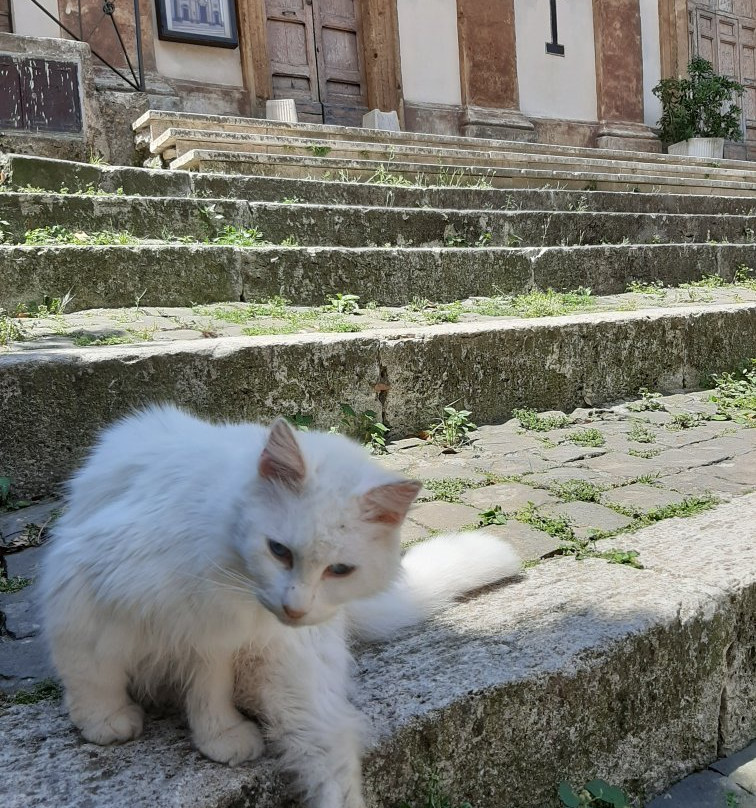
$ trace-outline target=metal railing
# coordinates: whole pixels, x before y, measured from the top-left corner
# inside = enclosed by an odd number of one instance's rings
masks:
[[[106,16],[110,19],[115,33],[129,69],[131,77],[114,66],[90,45],[91,54],[117,75],[128,85],[136,91],[145,91],[145,86],[142,49],[141,23],[139,8],[139,0],[133,0],[134,10],[135,40],[137,69],[136,73],[114,15],[115,9],[115,0],[105,0],[102,8],[103,16],[86,36],[91,36]],[[54,22],[74,40],[88,44],[81,27],[81,13],[79,13],[80,31],[78,36],[37,0],[28,0]],[[79,0],[79,12],[81,11],[81,4]]]

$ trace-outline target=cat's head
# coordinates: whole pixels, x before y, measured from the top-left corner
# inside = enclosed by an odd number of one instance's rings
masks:
[[[317,432],[297,433],[281,418],[272,425],[257,464],[257,473],[236,545],[258,600],[284,623],[293,626],[314,625],[330,618],[344,604],[355,599],[368,597],[386,589],[396,577],[400,561],[399,529],[422,484],[385,469],[356,443],[340,435]]]

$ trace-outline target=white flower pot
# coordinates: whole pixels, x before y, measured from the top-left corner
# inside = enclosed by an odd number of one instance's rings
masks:
[[[676,143],[668,146],[668,153],[672,155],[685,156],[690,156],[714,158],[723,158],[724,138],[699,138],[697,137]]]

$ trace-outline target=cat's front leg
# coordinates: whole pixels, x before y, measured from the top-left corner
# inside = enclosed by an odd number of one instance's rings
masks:
[[[366,720],[346,699],[350,659],[340,627],[317,627],[284,630],[267,651],[262,670],[256,675],[258,705],[266,720],[269,736],[280,756],[281,766],[293,776],[309,808],[365,808],[362,791],[361,760]]]
[[[199,751],[210,759],[233,766],[257,757],[263,752],[264,744],[261,732],[255,724],[242,716],[233,704],[234,675],[233,656],[224,651],[219,650],[208,654],[195,667],[187,694],[187,711],[194,742]]]

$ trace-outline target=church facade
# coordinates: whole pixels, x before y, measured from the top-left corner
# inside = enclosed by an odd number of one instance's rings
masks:
[[[139,47],[132,0],[116,0],[112,21],[102,14],[102,0],[0,0],[0,29],[24,35],[81,38],[123,75],[135,77],[140,49],[147,104],[203,112],[262,116],[267,98],[295,98],[300,120],[355,125],[369,109],[396,110],[406,130],[616,148],[659,150],[653,129],[661,112],[652,90],[660,78],[683,73],[690,58],[697,53],[712,61],[717,71],[735,77],[746,86],[743,117],[745,143],[730,149],[731,156],[745,156],[756,137],[756,0],[235,0],[139,0]],[[111,90],[128,89],[120,78],[100,61],[97,71],[98,84]]]

